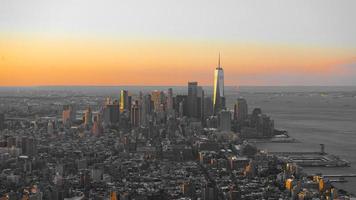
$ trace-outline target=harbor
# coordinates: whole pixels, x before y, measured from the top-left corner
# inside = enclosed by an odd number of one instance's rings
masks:
[[[269,153],[277,156],[283,160],[287,161],[288,162],[293,162],[303,167],[348,167],[350,166],[350,162],[335,155],[331,154],[325,152],[325,146],[324,144],[320,144],[320,152],[269,152]]]

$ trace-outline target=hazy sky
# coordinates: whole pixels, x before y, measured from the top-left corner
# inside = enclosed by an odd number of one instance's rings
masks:
[[[356,1],[352,0],[248,0],[244,1],[202,0],[152,0],[148,1],[90,0],[54,1],[47,0],[0,0],[0,85],[125,85],[129,84],[170,85],[184,85],[188,81],[195,80],[204,85],[211,85],[218,52],[222,53],[222,59],[227,85],[310,85],[331,85],[356,84],[356,28],[355,24],[356,14]]]

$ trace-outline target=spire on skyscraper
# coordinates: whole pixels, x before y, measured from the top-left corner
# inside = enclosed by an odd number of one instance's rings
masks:
[[[221,60],[220,53],[219,51],[218,66],[214,72],[214,87],[213,100],[214,114],[217,114],[224,106],[224,72],[220,62]]]
[[[219,52],[218,65],[219,70],[221,68],[220,61],[220,52]]]

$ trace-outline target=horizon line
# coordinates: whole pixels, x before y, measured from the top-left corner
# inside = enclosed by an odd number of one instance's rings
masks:
[[[9,86],[1,86],[0,84],[0,88],[31,88],[52,87],[184,87],[188,85],[141,85],[137,84],[139,85],[28,85],[30,86],[23,85],[15,86],[17,85]],[[356,87],[356,85],[314,85],[310,84],[312,85],[225,85],[225,87]],[[198,86],[209,87],[213,87],[213,85],[200,85]]]

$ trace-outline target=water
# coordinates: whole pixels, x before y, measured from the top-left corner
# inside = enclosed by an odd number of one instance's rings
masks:
[[[305,172],[314,173],[333,174],[356,173],[356,86],[318,87],[307,87],[299,86],[295,87],[225,87],[227,105],[231,110],[237,97],[243,97],[247,99],[250,113],[254,107],[261,107],[263,112],[271,116],[275,121],[275,127],[288,130],[289,134],[300,141],[302,143],[286,144],[279,144],[273,143],[259,144],[259,148],[271,151],[319,151],[321,142],[326,145],[326,152],[337,155],[351,162],[351,167],[339,168],[305,168]],[[71,91],[75,94],[79,93],[88,95],[113,96],[118,96],[120,89],[126,89],[133,93],[137,93],[141,91],[147,92],[156,89],[165,90],[170,86],[149,87],[127,86],[115,86],[111,87],[45,87],[23,88],[0,88],[0,96],[15,95],[32,95],[46,91],[57,95]],[[337,183],[336,186],[356,194],[356,178],[346,178],[350,182],[344,183]],[[183,86],[173,87],[175,94],[187,93],[187,88]],[[212,94],[212,87],[204,87],[207,96]]]
[[[292,88],[287,88],[282,92],[278,92],[275,87],[271,90],[259,90],[259,91],[248,89],[243,90],[239,95],[247,99],[250,113],[254,107],[261,107],[263,112],[271,116],[275,121],[275,127],[287,130],[291,136],[301,141],[301,143],[285,144],[268,143],[258,144],[259,148],[269,151],[320,151],[320,144],[325,144],[327,153],[334,154],[346,159],[351,162],[351,167],[335,168],[304,168],[305,172],[312,173],[335,174],[356,173],[356,94],[355,90],[341,89],[343,87],[331,89],[326,91],[324,87],[318,90],[304,91],[297,91]],[[334,185],[350,192],[356,194],[356,178],[347,178],[348,182],[344,183],[335,183]],[[231,106],[237,95],[231,94],[228,98],[228,105]]]

